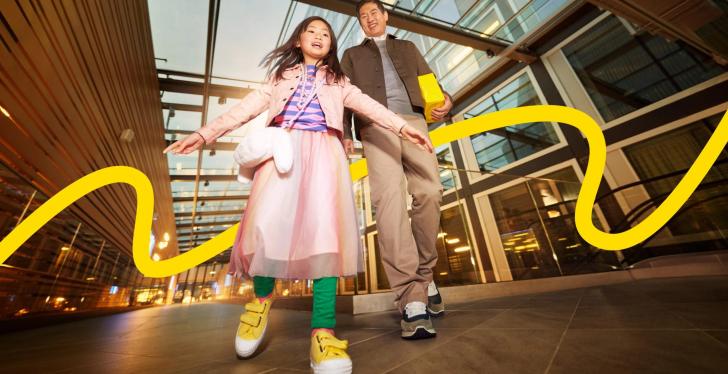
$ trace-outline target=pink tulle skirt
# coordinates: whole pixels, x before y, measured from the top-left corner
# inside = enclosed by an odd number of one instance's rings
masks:
[[[294,155],[294,162],[291,171],[282,175],[277,171],[272,159],[265,162],[255,171],[252,189],[233,248],[230,263],[230,272],[240,276],[264,276],[287,279],[315,279],[332,276],[349,276],[361,271],[363,257],[348,161],[341,142],[335,131],[322,132],[299,130],[291,130]]]

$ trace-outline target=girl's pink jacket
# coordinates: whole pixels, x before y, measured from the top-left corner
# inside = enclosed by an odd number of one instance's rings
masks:
[[[293,94],[303,73],[300,64],[285,71],[281,80],[272,80],[263,87],[248,94],[243,100],[228,111],[198,130],[208,145],[218,138],[248,122],[267,109],[269,111],[266,124],[270,124],[273,118],[282,112],[285,105]],[[397,133],[407,122],[370,97],[363,93],[346,78],[343,82],[326,82],[325,78],[326,66],[318,68],[317,79],[324,79],[324,83],[318,93],[318,98],[329,128],[337,130],[343,135],[343,126],[344,106],[371,119],[377,125]]]

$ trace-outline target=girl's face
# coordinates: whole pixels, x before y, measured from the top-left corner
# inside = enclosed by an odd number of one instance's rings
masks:
[[[309,24],[300,36],[297,44],[301,49],[305,57],[308,57],[308,60],[320,60],[327,56],[330,50],[331,44],[331,37],[330,32],[326,24],[319,20],[315,20]]]

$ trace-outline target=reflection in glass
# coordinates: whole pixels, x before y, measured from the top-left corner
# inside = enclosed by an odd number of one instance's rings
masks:
[[[450,146],[448,144],[437,147],[435,151],[438,162],[440,179],[440,180],[445,191],[456,187],[457,174],[456,167],[453,154]]]
[[[115,306],[126,306],[135,303],[132,296],[138,289],[142,276],[136,269],[129,255],[104,238],[88,226],[84,224],[68,210],[64,210],[54,217],[15,251],[0,267],[0,319],[27,318],[36,315],[47,315],[53,313],[66,313]],[[45,196],[4,166],[0,164],[0,200],[2,204],[0,211],[0,237],[4,237],[41,204],[48,200]]]
[[[578,234],[574,218],[575,206],[581,186],[573,168],[569,167],[528,181],[528,185],[531,190],[531,194],[537,205],[542,224],[545,229],[547,244],[552,248],[562,272],[564,275],[614,270],[618,264],[614,252],[608,251],[602,251],[590,245]],[[603,229],[594,209],[592,215],[592,223],[599,229]]]
[[[540,223],[539,217],[527,185],[523,183],[492,194],[489,197],[498,229],[502,245],[509,263],[512,276],[514,280],[548,277],[561,275],[553,253],[550,248],[544,228]]]
[[[486,172],[493,171],[558,143],[558,139],[552,123],[536,122],[512,126],[471,136],[471,141],[480,170]],[[524,106],[542,104],[527,74],[522,75],[490,96],[485,98],[465,114],[465,119],[506,109]]]
[[[624,152],[641,181],[646,180],[689,168],[705,145],[721,118],[720,114],[705,119],[624,148]],[[728,227],[728,194],[726,194],[725,184],[728,180],[728,154],[724,151],[701,183],[702,187],[693,193],[677,216],[670,220],[667,227],[672,235],[692,238],[691,241],[697,241],[724,238]],[[650,198],[661,201],[672,191],[685,174],[681,174],[666,178],[659,179],[643,184]],[[692,246],[682,246],[682,251],[689,251]]]
[[[180,139],[190,132],[199,129],[201,126],[201,112],[186,111],[177,109],[173,111],[167,109],[163,109],[163,118],[165,122],[165,130],[169,133],[175,135]]]
[[[438,261],[433,270],[433,277],[436,283],[441,286],[471,284],[477,283],[479,278],[477,271],[475,251],[461,211],[466,208],[460,204],[441,211],[440,230],[437,236],[436,244],[438,255]]]
[[[209,5],[208,1],[186,0],[150,0],[148,4],[153,43],[155,56],[161,60],[156,60],[157,68],[196,73],[204,73]]]
[[[376,269],[377,290],[385,290],[390,289],[390,285],[382,262],[381,252],[381,246],[378,240],[378,233],[373,234],[374,251],[374,255],[375,259]]]
[[[713,62],[711,58],[698,52],[681,42],[670,42],[661,37],[648,34],[644,32],[632,33],[618,17],[610,16],[562,49],[604,120],[608,122],[707,80],[726,71]]]
[[[618,265],[613,252],[604,251],[591,247],[577,232],[574,220],[574,212],[576,201],[581,184],[572,168],[566,168],[489,195],[502,245],[507,257],[514,280],[527,279],[612,270]],[[597,228],[602,228],[594,214],[592,220]]]

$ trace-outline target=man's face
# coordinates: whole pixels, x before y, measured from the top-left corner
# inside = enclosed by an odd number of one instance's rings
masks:
[[[385,33],[388,19],[388,14],[386,11],[382,12],[375,3],[367,3],[361,7],[358,17],[361,26],[365,34],[369,37],[374,37],[383,35]]]

